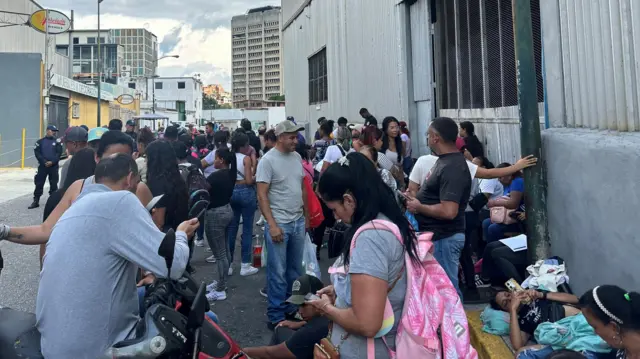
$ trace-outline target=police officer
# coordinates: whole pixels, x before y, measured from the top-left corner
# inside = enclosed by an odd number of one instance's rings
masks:
[[[34,148],[34,153],[39,165],[34,180],[35,183],[34,202],[27,208],[31,209],[39,207],[39,200],[42,195],[45,182],[48,176],[50,187],[49,194],[56,191],[58,187],[59,171],[58,164],[63,151],[60,141],[55,138],[58,131],[57,127],[50,124],[47,128],[46,136],[37,141]]]

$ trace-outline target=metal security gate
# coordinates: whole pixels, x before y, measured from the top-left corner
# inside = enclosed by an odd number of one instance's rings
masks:
[[[436,73],[438,109],[448,109],[494,108],[518,105],[512,6],[512,0],[436,0],[436,43],[435,47]],[[540,13],[540,0],[531,0],[534,48],[537,77],[538,102],[543,102],[542,54]]]
[[[50,96],[50,100],[48,114],[48,124],[44,125],[55,125],[59,130],[62,134],[69,126],[69,100],[70,99],[56,96]]]

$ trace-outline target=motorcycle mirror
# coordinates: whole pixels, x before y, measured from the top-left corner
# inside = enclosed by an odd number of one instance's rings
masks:
[[[206,298],[206,287],[204,283],[201,283],[197,293],[191,306],[188,318],[187,325],[187,329],[193,330],[197,328],[201,327],[205,319],[205,314],[209,309],[209,304]]]
[[[176,238],[175,231],[171,228],[166,234],[163,239],[159,247],[158,251],[158,255],[164,258],[166,263],[167,269],[167,278],[169,278],[174,257],[174,253]]]

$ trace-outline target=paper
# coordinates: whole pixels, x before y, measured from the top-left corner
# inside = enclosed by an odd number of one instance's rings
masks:
[[[163,197],[163,194],[153,198],[147,205],[146,207],[147,211],[151,211]]]
[[[517,252],[522,251],[527,249],[527,236],[523,234],[517,236],[509,238],[501,239],[500,242],[509,247],[513,252]]]

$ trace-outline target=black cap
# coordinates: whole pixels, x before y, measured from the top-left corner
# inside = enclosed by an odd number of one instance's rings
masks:
[[[127,126],[134,126],[135,128],[136,122],[134,120],[128,120],[126,123]]]
[[[167,127],[164,133],[165,138],[169,138],[176,139],[178,138],[178,134],[179,130],[178,127],[174,126],[170,126],[168,127]]]
[[[83,128],[79,126],[75,126],[68,128],[69,129],[65,132],[64,141],[67,142],[87,142],[88,140],[88,132]]]
[[[303,305],[306,301],[311,300],[310,296],[316,294],[316,292],[324,288],[324,284],[319,279],[314,276],[305,274],[294,281],[292,287],[292,294],[287,300],[287,302],[297,305]]]

